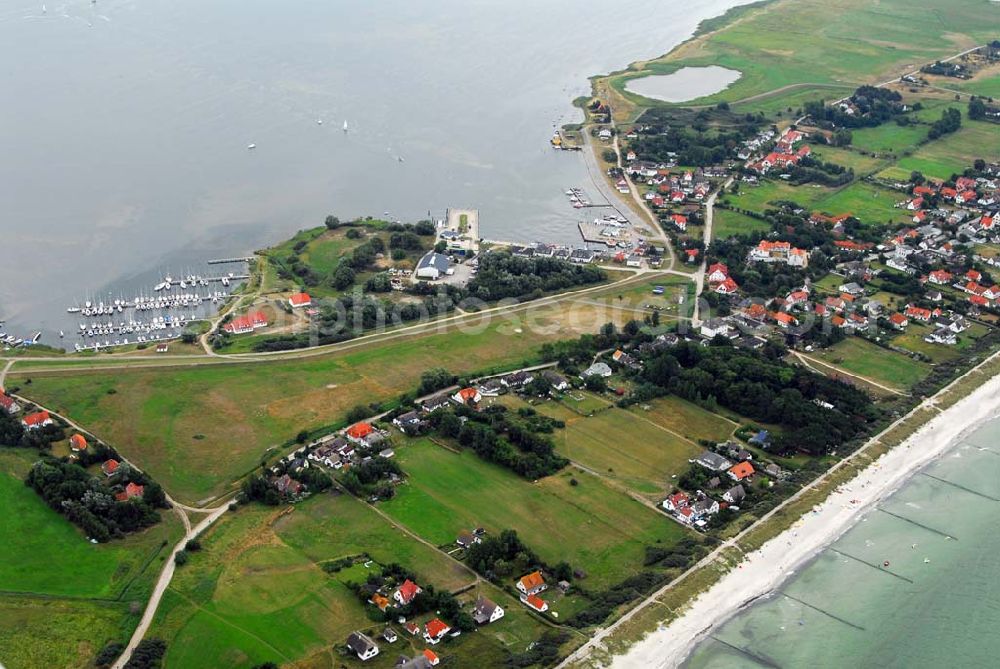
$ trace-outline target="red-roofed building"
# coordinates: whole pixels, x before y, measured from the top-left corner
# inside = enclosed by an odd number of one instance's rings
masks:
[[[971,269],[963,276],[970,281],[978,283],[982,278],[982,274],[974,269]]]
[[[70,449],[75,452],[83,451],[87,449],[87,441],[81,434],[75,434],[70,437]]]
[[[109,477],[115,474],[119,467],[119,462],[114,459],[109,459],[103,463],[101,469],[104,474]]]
[[[689,505],[689,498],[684,492],[678,492],[669,496],[663,503],[663,507],[668,511],[676,511]]]
[[[743,313],[748,317],[757,320],[762,320],[766,318],[768,313],[766,308],[764,305],[757,303],[752,303],[743,308]]]
[[[256,311],[233,319],[222,328],[229,334],[240,334],[249,333],[260,328],[266,327],[268,323],[266,316],[261,311]]]
[[[686,230],[688,223],[688,219],[686,216],[679,214],[672,214],[670,217],[672,223],[682,231]]]
[[[371,423],[363,422],[359,422],[349,427],[346,432],[346,436],[351,440],[355,442],[361,442],[375,431]]]
[[[306,293],[298,293],[290,296],[289,299],[289,303],[292,308],[298,308],[310,306],[312,304],[311,297]]]
[[[35,430],[53,424],[50,414],[46,411],[41,411],[25,416],[21,422],[23,427],[27,430]]]
[[[797,320],[792,315],[785,312],[779,312],[781,311],[770,314],[772,319],[782,328],[787,328],[797,324]]]
[[[948,285],[952,280],[954,275],[944,270],[934,270],[928,274],[928,280],[932,283],[939,285]]]
[[[430,649],[425,649],[421,652],[425,658],[430,666],[436,666],[440,663],[440,659],[436,653]]]
[[[452,398],[452,400],[461,405],[472,406],[476,405],[481,401],[482,397],[477,389],[469,387],[459,390]]]
[[[698,248],[688,249],[685,252],[688,262],[695,262],[700,252]]]
[[[971,190],[961,192],[956,196],[955,201],[958,204],[962,204],[966,203],[975,202],[978,196],[975,190]]]
[[[979,306],[988,306],[990,302],[986,298],[978,295],[971,295],[968,297],[968,301],[973,304]]]
[[[717,285],[713,291],[719,294],[734,294],[738,291],[739,287],[734,280],[730,278],[727,278]]]
[[[393,594],[393,598],[402,605],[408,605],[422,590],[418,585],[409,579],[406,579],[403,584],[399,586]]]
[[[438,618],[434,618],[426,623],[424,627],[424,638],[428,643],[437,644],[452,628]]]
[[[11,415],[18,413],[20,410],[20,405],[12,398],[7,395],[0,388],[0,409]]]
[[[525,594],[536,594],[546,589],[547,586],[542,575],[539,571],[535,571],[524,576],[519,579],[516,586],[519,591]]]
[[[902,314],[898,313],[894,313],[888,318],[891,324],[895,329],[899,330],[903,330],[908,326],[909,322],[906,316]]]
[[[752,465],[748,462],[740,462],[729,469],[728,474],[734,481],[742,481],[754,475],[755,471]]]
[[[917,320],[923,322],[929,322],[932,317],[932,312],[928,309],[912,306],[908,306],[905,312],[905,316],[909,319]]]
[[[521,597],[521,601],[534,610],[538,612],[544,612],[548,610],[548,604],[546,602],[536,595],[527,595]]]
[[[706,280],[710,283],[717,283],[723,281],[729,277],[728,267],[724,264],[720,263],[710,265],[706,273]]]
[[[136,497],[141,497],[144,490],[144,486],[129,482],[125,488],[125,493],[128,499]]]

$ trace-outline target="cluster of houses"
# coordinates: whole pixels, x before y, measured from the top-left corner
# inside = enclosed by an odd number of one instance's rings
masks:
[[[808,266],[809,252],[803,249],[792,247],[790,242],[761,240],[758,245],[750,250],[748,258],[750,262],[779,263],[794,267],[804,268]]]
[[[747,488],[757,474],[753,462],[753,454],[737,443],[726,442],[716,445],[717,451],[706,450],[689,462],[708,470],[712,476],[708,481],[707,486],[714,497],[700,489],[691,493],[676,490],[662,502],[662,508],[680,523],[700,529],[706,527],[711,517],[724,508],[739,509],[739,505],[747,497]],[[778,465],[772,463],[763,468],[764,473],[773,479],[782,478],[784,474]],[[762,431],[750,440],[765,446],[768,439],[766,431]]]
[[[721,165],[684,171],[683,173],[672,172],[666,165],[640,161],[634,161],[627,166],[626,171],[632,178],[645,184],[651,188],[643,197],[653,208],[664,208],[691,203],[699,204],[705,201],[713,190],[712,178],[726,178],[730,172],[728,167]]]
[[[797,165],[805,158],[811,156],[811,149],[807,144],[797,149],[795,147],[805,139],[808,135],[800,131],[788,129],[781,134],[770,152],[758,159],[756,153],[748,153],[746,169],[750,172],[763,176],[768,174],[773,169],[786,169]],[[769,146],[770,142],[759,145],[758,150],[765,146]]]
[[[540,595],[549,588],[543,574],[537,570],[523,576],[516,581],[515,586],[519,594],[520,601],[528,608],[538,613],[543,613],[549,610],[549,604]],[[570,584],[566,581],[560,581],[558,585],[560,591],[564,593],[569,590]]]
[[[266,315],[260,311],[254,311],[241,316],[235,317],[223,326],[223,330],[231,335],[247,334],[268,326],[268,321]]]
[[[599,261],[605,258],[600,252],[592,249],[581,248],[536,242],[529,245],[515,245],[510,248],[511,256],[526,258],[552,258],[580,264],[587,264]]]

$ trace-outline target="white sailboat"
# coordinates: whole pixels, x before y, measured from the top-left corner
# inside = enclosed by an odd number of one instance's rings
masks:
[[[348,132],[348,122],[346,119],[343,124],[343,132],[346,133]]]

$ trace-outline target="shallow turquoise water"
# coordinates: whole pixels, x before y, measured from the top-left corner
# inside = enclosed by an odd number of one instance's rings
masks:
[[[693,669],[753,667],[809,668],[834,667],[994,667],[1000,665],[1000,584],[997,578],[1000,548],[997,516],[1000,506],[1000,421],[993,421],[975,432],[942,458],[928,466],[776,591],[720,627],[696,648],[684,666]]]

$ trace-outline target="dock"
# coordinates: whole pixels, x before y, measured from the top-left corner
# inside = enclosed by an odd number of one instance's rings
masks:
[[[230,264],[248,262],[255,260],[255,256],[248,256],[246,257],[241,257],[207,260],[207,265]]]
[[[581,222],[577,225],[584,241],[590,243],[606,245],[613,245],[620,241],[629,241],[628,229],[624,226],[616,227],[608,223],[604,223]],[[612,235],[604,234],[610,229],[620,232],[618,235]]]

